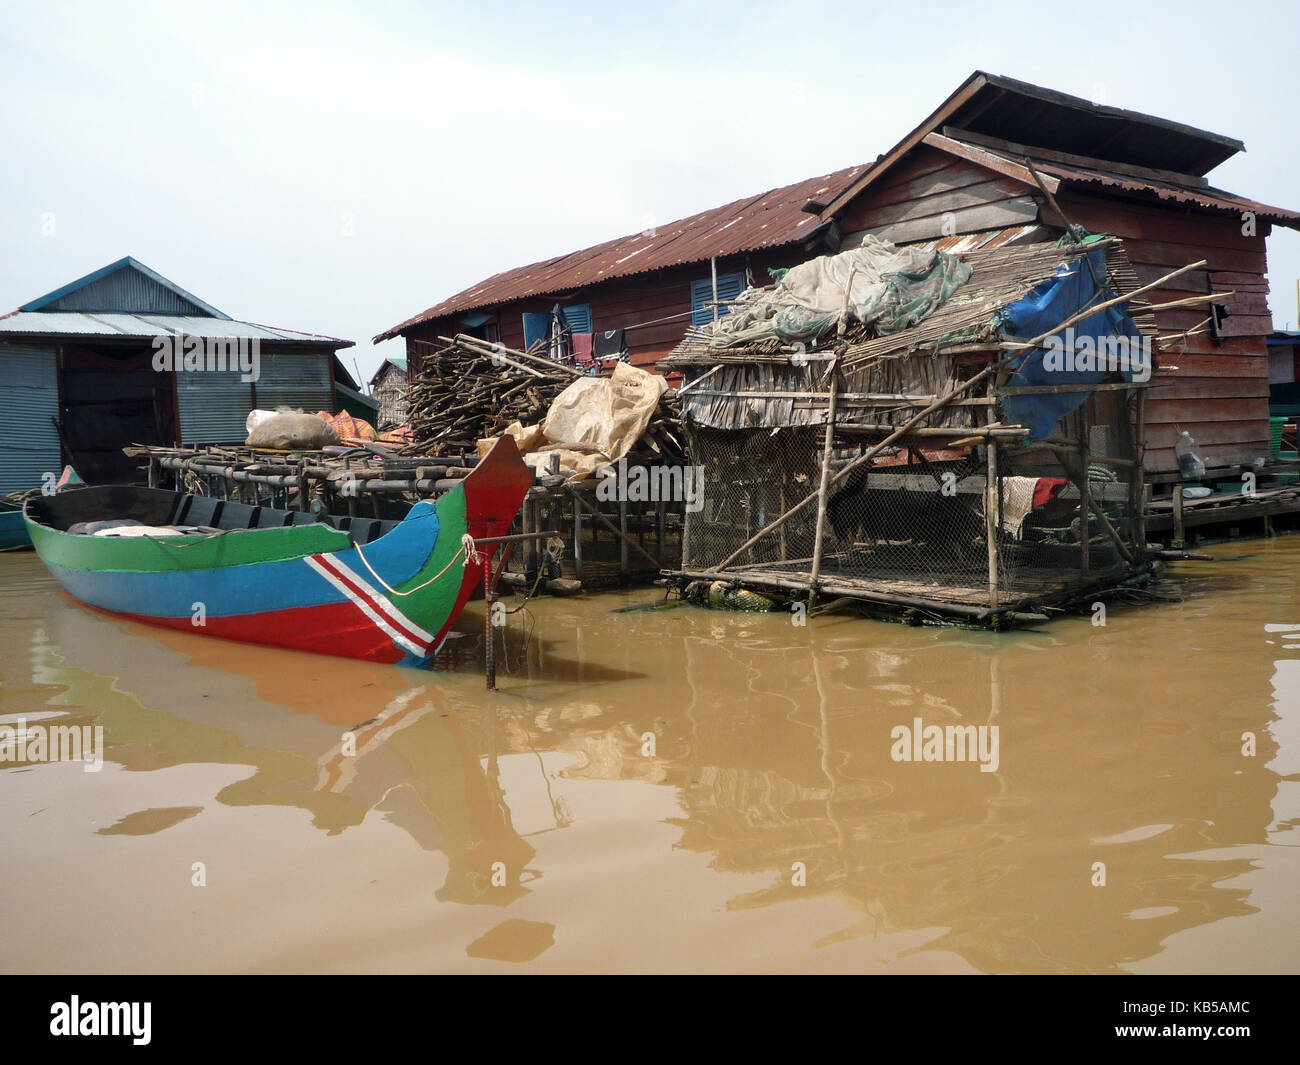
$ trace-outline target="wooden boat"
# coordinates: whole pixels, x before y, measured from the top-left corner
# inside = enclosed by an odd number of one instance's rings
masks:
[[[308,514],[141,487],[105,486],[28,500],[23,514],[39,557],[67,592],[93,608],[163,626],[241,641],[395,664],[427,667],[482,578],[497,545],[475,549],[474,541],[505,535],[534,479],[510,437],[503,437],[458,486],[432,502],[418,502],[402,521],[338,517],[320,521]],[[140,524],[95,535],[79,531],[84,523],[126,519]]]
[[[0,551],[15,550],[32,546],[23,517],[21,506],[0,498]]]

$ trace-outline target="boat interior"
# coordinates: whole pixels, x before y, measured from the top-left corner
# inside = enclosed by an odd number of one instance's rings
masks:
[[[332,515],[317,516],[308,512],[280,509],[144,487],[106,485],[82,488],[29,499],[26,512],[33,521],[66,533],[79,523],[126,520],[149,526],[176,527],[180,530],[209,530],[238,531],[276,528],[322,522],[348,534],[355,544],[364,545],[378,539],[401,523],[393,520]]]

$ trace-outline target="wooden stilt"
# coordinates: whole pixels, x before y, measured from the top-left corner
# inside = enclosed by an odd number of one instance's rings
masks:
[[[628,536],[628,513],[627,502],[625,498],[620,498],[618,502],[620,549],[620,570],[625,576],[629,571],[629,554],[628,550],[631,543]],[[620,492],[621,496],[625,494]]]
[[[622,544],[637,550],[653,566],[657,566],[656,560],[632,541],[625,537],[613,523],[596,509],[589,504],[571,486],[571,491],[575,502],[589,513],[599,525],[603,526],[621,540]]]
[[[537,517],[537,503],[533,495],[534,490],[530,489],[525,499],[521,514],[522,531],[524,535],[534,534],[538,530]],[[538,540],[534,539],[525,540],[524,559],[524,569],[525,575],[530,582],[535,579],[539,564]]]
[[[575,576],[578,580],[582,580],[583,556],[583,533],[582,512],[576,500],[572,500],[573,538],[573,561]]]
[[[660,501],[657,508],[656,519],[656,532],[657,548],[655,553],[661,567],[666,565],[665,545],[667,521],[667,505],[665,501]]]

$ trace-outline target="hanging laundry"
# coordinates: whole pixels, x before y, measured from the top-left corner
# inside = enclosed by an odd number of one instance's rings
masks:
[[[573,351],[575,361],[578,366],[588,366],[593,362],[594,334],[590,333],[573,333],[572,338]]]
[[[597,359],[625,359],[627,355],[625,332],[623,328],[595,333],[594,354]]]

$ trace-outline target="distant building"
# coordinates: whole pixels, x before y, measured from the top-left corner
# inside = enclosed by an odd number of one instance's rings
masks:
[[[1285,416],[1293,419],[1300,414],[1300,331],[1277,331],[1268,340],[1270,407],[1272,415],[1279,417]]]
[[[285,405],[310,412],[338,410],[335,389],[335,353],[353,342],[235,320],[128,256],[0,317],[0,399],[5,409],[6,447],[0,455],[0,493],[39,486],[43,475],[70,462],[89,483],[133,481],[136,465],[121,452],[129,444],[243,443],[249,410]]]
[[[340,358],[335,354],[334,361],[334,374],[335,412],[346,412],[369,423],[373,426],[377,426],[379,418],[379,401],[363,392],[359,383],[346,368]]]
[[[407,360],[403,358],[388,358],[370,380],[372,397],[379,402],[379,429],[384,430],[405,425],[408,418],[407,377]]]

